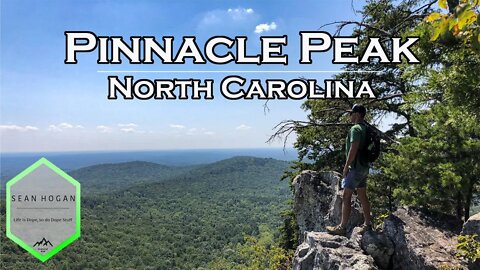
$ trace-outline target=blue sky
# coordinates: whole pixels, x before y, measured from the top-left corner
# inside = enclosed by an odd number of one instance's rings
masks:
[[[0,152],[15,152],[150,149],[231,148],[273,147],[281,146],[281,142],[270,144],[265,143],[277,123],[285,119],[305,119],[306,115],[300,108],[302,101],[269,101],[270,112],[264,114],[263,101],[257,100],[230,101],[217,94],[215,100],[165,100],[131,101],[107,99],[107,74],[96,72],[100,70],[220,70],[224,69],[249,70],[338,70],[342,66],[333,66],[331,53],[315,56],[313,65],[299,65],[299,31],[317,30],[320,25],[339,20],[348,20],[356,17],[352,9],[351,0],[319,1],[109,1],[19,1],[7,0],[1,2],[1,47]],[[248,53],[260,53],[259,35],[288,35],[289,44],[283,51],[289,55],[289,66],[267,65],[258,67],[254,65],[181,65],[96,65],[97,52],[78,54],[78,65],[65,65],[65,40],[64,31],[91,31],[100,36],[139,36],[154,35],[159,41],[163,35],[173,35],[176,41],[187,35],[195,35],[200,45],[213,35],[226,35],[232,37],[243,35],[248,36]],[[213,79],[218,83],[226,74],[132,74],[137,78],[184,78]],[[293,79],[303,76],[317,79],[322,81],[334,74],[237,74],[248,79],[259,78]],[[364,1],[354,1],[358,10]]]

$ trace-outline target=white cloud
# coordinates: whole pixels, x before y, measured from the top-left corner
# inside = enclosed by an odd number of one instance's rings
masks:
[[[27,131],[36,131],[40,129],[34,126],[33,126],[28,125],[23,128]]]
[[[28,125],[24,126],[12,125],[0,125],[0,130],[3,131],[18,131],[22,132],[29,131],[37,131],[40,129],[36,127]]]
[[[138,125],[134,123],[130,123],[126,124],[118,124],[119,127],[128,128],[133,128],[138,127]]]
[[[112,130],[112,128],[108,126],[102,125],[100,125],[96,127],[97,130],[102,133],[110,133]]]
[[[127,133],[133,133],[137,131],[133,128],[121,128],[120,131]]]
[[[176,129],[185,129],[186,127],[186,126],[178,124],[170,124],[170,127]]]
[[[266,23],[260,24],[255,27],[255,31],[254,32],[259,34],[263,32],[267,32],[273,30],[275,30],[277,28],[277,24],[274,22],[269,23],[271,24]]]
[[[251,127],[244,124],[242,124],[238,126],[234,129],[239,130],[247,130],[251,129]]]
[[[145,133],[145,131],[140,131],[136,129],[138,126],[137,124],[133,123],[128,123],[124,124],[120,123],[121,124],[116,125],[121,128],[119,130],[126,133]]]
[[[153,133],[152,131],[148,131],[148,132],[144,130],[138,130],[134,128],[121,128],[120,131],[126,133],[133,133],[140,134]]]
[[[61,128],[57,126],[52,124],[53,125],[49,125],[48,130],[49,131],[58,132],[62,132],[62,129]]]
[[[81,129],[85,128],[81,125],[76,125],[64,122],[61,123],[56,125],[54,124],[49,125],[48,127],[48,131],[59,132],[61,132],[68,129],[74,129],[72,128]]]
[[[252,8],[234,8],[236,9],[229,8],[227,11],[227,13],[232,19],[237,20],[242,20],[251,15],[255,12],[254,11]]]
[[[190,128],[184,125],[176,124],[170,124],[170,126],[173,130],[172,132],[178,135],[186,135],[190,136],[195,135],[212,135],[216,134],[216,133],[205,128],[201,127],[202,128],[192,127]]]
[[[73,128],[73,125],[68,123],[62,122],[64,123],[61,123],[57,126],[62,129],[66,129]]]

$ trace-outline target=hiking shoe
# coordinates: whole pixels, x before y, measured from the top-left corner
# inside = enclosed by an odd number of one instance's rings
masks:
[[[359,234],[363,234],[368,231],[371,231],[372,230],[372,226],[371,225],[363,224],[360,228],[359,232],[358,230]]]
[[[326,226],[326,228],[327,232],[333,235],[337,235],[344,236],[346,235],[346,228],[345,228],[340,225],[336,225],[338,226]]]

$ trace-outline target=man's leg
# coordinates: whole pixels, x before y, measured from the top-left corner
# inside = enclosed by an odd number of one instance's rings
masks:
[[[344,188],[343,193],[341,219],[341,223],[336,226],[325,226],[328,233],[339,235],[346,235],[346,229],[351,211],[351,198],[354,191],[356,185],[355,182],[355,173],[352,169],[347,175],[347,176],[344,180],[343,186]]]
[[[345,188],[343,192],[342,208],[341,223],[340,225],[344,228],[347,226],[349,218],[351,211],[351,201],[352,195],[354,190],[349,188]]]
[[[364,220],[364,224],[367,225],[371,225],[371,210],[369,201],[367,195],[366,187],[361,187],[363,188],[357,188],[357,195],[359,199],[363,210]]]
[[[349,188],[345,188],[343,191],[342,209],[341,218],[341,222],[339,225],[333,226],[326,226],[327,233],[328,232],[332,234],[345,236],[346,232],[346,228],[350,214],[351,210],[351,199],[354,189]]]

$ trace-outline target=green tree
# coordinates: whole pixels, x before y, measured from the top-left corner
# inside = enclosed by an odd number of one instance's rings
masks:
[[[478,180],[480,169],[478,154],[480,150],[480,129],[475,117],[471,114],[454,107],[439,103],[420,113],[413,118],[419,136],[401,138],[395,149],[399,152],[386,154],[385,159],[388,161],[382,169],[384,177],[390,178],[400,184],[394,189],[394,195],[402,204],[423,206],[435,210],[455,215],[459,218],[468,219],[473,192]]]
[[[272,135],[271,140],[280,137],[286,138],[294,132],[297,136],[294,146],[298,151],[299,155],[298,160],[292,169],[283,176],[291,180],[301,171],[306,169],[319,170],[331,170],[340,171],[345,161],[344,149],[345,139],[350,124],[345,110],[350,108],[355,103],[361,102],[369,109],[367,121],[378,126],[386,117],[396,119],[396,122],[385,130],[382,136],[383,152],[390,152],[397,137],[408,136],[415,136],[415,130],[412,124],[411,117],[415,112],[415,108],[404,106],[412,94],[417,92],[417,82],[404,75],[407,66],[395,64],[382,64],[373,59],[367,64],[346,64],[343,69],[349,71],[335,76],[335,80],[369,80],[377,99],[371,100],[353,100],[346,98],[331,100],[308,100],[301,105],[307,114],[307,121],[285,120],[278,125],[276,132]],[[388,38],[409,35],[431,11],[434,2],[426,3],[417,0],[401,1],[382,0],[380,1],[368,1],[360,12],[363,16],[362,21],[347,21],[333,22],[337,27],[336,35],[340,35],[349,26],[354,26],[351,36],[359,36],[359,43],[354,52],[358,54],[364,51],[369,41],[369,37],[381,37],[384,48],[392,48]],[[394,204],[393,191],[396,183],[378,173],[369,180],[369,191],[373,200],[372,205],[376,213],[382,213],[392,208]],[[283,231],[288,232],[295,228],[286,228],[295,225],[286,221]],[[375,163],[375,170],[380,170],[383,163],[382,159]],[[374,71],[370,73],[364,73],[360,71]]]
[[[392,48],[387,38],[394,37],[420,36],[414,49],[422,64],[414,65],[406,63],[394,64],[380,64],[376,59],[367,64],[347,64],[343,69],[353,71],[368,70],[376,73],[343,73],[334,77],[338,80],[369,80],[378,99],[361,101],[369,110],[369,122],[380,125],[386,117],[397,120],[383,134],[383,154],[373,167],[375,172],[369,179],[369,191],[374,211],[377,215],[390,210],[399,204],[420,205],[467,218],[471,201],[478,184],[474,177],[478,172],[478,130],[475,126],[479,119],[480,111],[480,60],[478,52],[468,35],[475,36],[479,24],[471,18],[478,18],[478,1],[448,1],[451,13],[440,16],[449,20],[449,31],[439,33],[438,27],[441,19],[431,15],[435,10],[437,1],[368,1],[361,11],[363,17],[361,21],[348,21],[334,22],[338,35],[348,26],[354,26],[351,35],[360,37],[356,53],[365,49],[369,36],[381,37],[385,48]],[[343,143],[348,126],[345,110],[360,101],[344,98],[337,100],[308,100],[301,106],[307,112],[307,121],[288,120],[281,123],[272,138],[296,132],[297,139],[294,145],[299,150],[299,158],[292,171],[284,176],[292,179],[302,169],[339,170],[344,162]]]
[[[254,236],[248,235],[244,237],[244,243],[236,245],[234,249],[236,256],[228,258],[220,258],[213,261],[208,264],[207,269],[216,270],[231,270],[235,269],[242,270],[256,270],[260,269],[271,270],[275,270],[288,269],[289,267],[293,252],[287,252],[277,244],[276,236],[273,230],[264,224],[259,226],[259,236]]]
[[[459,218],[468,219],[473,195],[476,191],[479,157],[474,152],[478,152],[479,138],[478,122],[480,114],[478,108],[480,101],[479,91],[480,87],[480,56],[476,48],[465,40],[465,35],[455,34],[447,31],[438,38],[438,23],[428,23],[430,16],[426,19],[427,23],[421,23],[412,31],[412,35],[419,36],[420,40],[416,47],[416,53],[422,61],[422,65],[404,65],[404,79],[414,82],[416,90],[406,97],[404,107],[414,112],[412,120],[416,135],[415,137],[400,138],[400,144],[394,146],[395,152],[385,156],[382,166],[383,177],[399,184],[394,189],[394,198],[402,203],[424,206],[455,215]],[[448,2],[453,14],[443,16],[444,20],[449,20],[451,24],[462,23],[460,13],[470,9],[465,0],[455,3]],[[468,27],[460,26],[458,31],[478,31],[478,25],[471,23]]]

